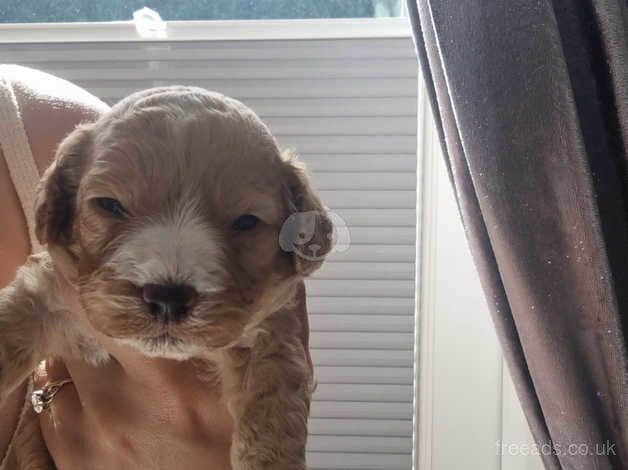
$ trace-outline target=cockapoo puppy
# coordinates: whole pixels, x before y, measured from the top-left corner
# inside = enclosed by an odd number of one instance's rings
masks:
[[[204,361],[215,374],[235,423],[231,452],[233,470],[304,470],[311,377],[292,304],[299,281],[319,267],[331,247],[332,223],[303,171],[291,156],[281,154],[273,136],[254,112],[236,100],[198,88],[177,86],[152,89],[130,95],[95,123],[80,125],[60,145],[54,162],[41,179],[36,210],[36,233],[48,250],[29,259],[12,284],[0,291],[0,400],[23,382],[43,358],[77,356],[96,364],[108,360],[108,354],[74,319],[61,298],[61,276],[75,286],[89,323],[97,331],[150,356]],[[298,213],[307,213],[307,230],[300,230]]]

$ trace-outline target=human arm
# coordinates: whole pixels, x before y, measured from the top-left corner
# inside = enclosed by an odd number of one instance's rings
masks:
[[[57,143],[81,121],[92,120],[107,109],[106,105],[81,89],[65,81],[44,73],[23,67],[12,66],[2,68],[3,77],[8,78],[12,84],[37,167],[41,173],[48,166],[54,155]],[[9,174],[9,170],[0,148],[0,218],[4,224],[0,232],[0,288],[5,286],[14,278],[17,268],[23,264],[30,252],[27,224],[17,193]],[[21,386],[7,398],[0,408],[0,460],[4,454],[17,424],[19,414],[24,402],[25,386]]]

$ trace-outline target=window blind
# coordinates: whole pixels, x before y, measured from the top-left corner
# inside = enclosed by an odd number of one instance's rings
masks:
[[[293,148],[306,163],[323,200],[347,224],[352,242],[348,250],[332,255],[324,267],[307,282],[312,353],[318,385],[311,411],[308,462],[311,470],[409,470],[412,465],[413,348],[415,253],[417,65],[411,38],[378,38],[362,39],[84,43],[0,44],[0,61],[34,67],[73,81],[111,104],[134,90],[174,83],[199,85],[238,98],[256,110],[271,128],[282,146]]]

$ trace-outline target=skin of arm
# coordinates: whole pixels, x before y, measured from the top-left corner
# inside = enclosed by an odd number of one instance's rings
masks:
[[[30,69],[16,66],[3,69],[3,75],[7,76],[12,82],[36,164],[41,174],[50,163],[54,155],[57,143],[81,121],[93,120],[101,113],[107,110],[108,106],[78,87],[52,76]],[[0,220],[4,221],[3,228],[0,232],[0,287],[4,287],[14,278],[17,268],[23,264],[30,252],[30,246],[26,222],[16,191],[9,175],[9,171],[0,148]],[[23,404],[25,389],[22,387],[14,393],[0,409],[0,457],[3,456],[16,424],[19,412]]]

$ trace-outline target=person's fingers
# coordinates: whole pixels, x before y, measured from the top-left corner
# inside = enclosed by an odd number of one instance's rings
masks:
[[[112,384],[119,384],[123,382],[123,371],[119,363],[113,358],[101,365],[95,366],[80,359],[67,358],[66,364],[79,395],[83,409],[87,414],[103,408],[103,404],[110,403],[112,393],[115,393],[116,389]]]
[[[58,468],[69,468],[68,463],[77,461],[85,453],[86,443],[84,433],[84,417],[80,399],[73,382],[65,385],[58,391],[50,405],[50,407],[39,415],[40,428],[48,449]],[[36,370],[33,377],[33,383],[35,390],[48,384],[71,378],[68,370],[62,360],[49,360],[41,363]]]
[[[83,424],[83,420],[74,421],[64,414],[66,407],[53,408],[50,416],[40,416],[40,425],[43,438],[47,448],[55,464],[55,468],[61,470],[83,468],[82,464],[91,449],[89,439],[89,434],[87,426]],[[64,394],[66,399],[71,392],[66,391]],[[48,411],[41,414],[48,415]]]
[[[52,427],[56,428],[74,424],[81,419],[82,411],[81,402],[74,383],[68,383],[61,388],[56,394],[50,405],[49,409],[40,414],[40,419],[42,426]],[[41,363],[36,370],[33,377],[34,388],[39,389],[48,384],[71,378],[70,374],[64,363],[60,360],[48,360]]]

